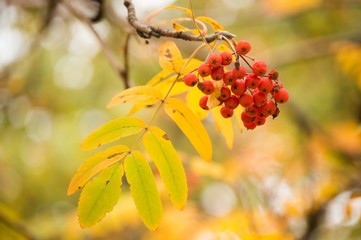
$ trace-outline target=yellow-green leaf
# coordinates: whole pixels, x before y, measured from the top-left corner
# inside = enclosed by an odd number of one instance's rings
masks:
[[[122,91],[111,99],[107,106],[108,108],[123,103],[128,102],[147,105],[152,105],[161,100],[163,97],[161,93],[158,89],[151,86],[136,86]]]
[[[156,230],[159,225],[161,221],[162,215],[162,206],[159,194],[152,171],[147,161],[143,155],[138,151],[134,151],[124,159],[124,166],[127,180],[130,185],[130,190],[140,216],[144,224],[152,231]]]
[[[173,98],[169,98],[165,100],[164,107],[165,111],[181,130],[190,141],[202,158],[209,162],[212,158],[212,145],[208,134],[206,130],[200,121],[190,109],[181,101],[177,99]]]
[[[196,18],[196,19],[207,23],[211,25],[214,30],[215,31],[224,30],[224,27],[216,21],[214,19],[204,16],[200,16]]]
[[[108,122],[103,125],[95,130],[90,134],[87,137],[83,142],[81,148],[84,150],[89,150],[98,147],[102,145],[116,140],[120,138],[129,136],[134,135],[138,133],[142,130],[146,128],[144,121],[138,118],[128,117],[116,119]]]
[[[187,184],[185,172],[181,161],[179,158],[177,153],[167,135],[163,130],[155,126],[150,126],[144,136],[144,146],[146,150],[152,158],[156,166],[165,185],[167,191],[174,206],[180,209],[183,209],[186,203],[187,199]]]
[[[116,165],[109,167],[103,171],[101,173],[85,186],[80,196],[78,207],[78,212],[79,222],[82,227],[89,227],[95,224],[105,217],[107,212],[111,211],[118,200],[121,193],[121,186],[122,182],[121,179],[124,173],[123,168],[121,164],[116,164]]]
[[[232,119],[230,118],[223,118],[219,111],[219,108],[214,108],[210,110],[213,116],[214,122],[215,120],[216,130],[217,130],[221,133],[226,142],[228,148],[230,149],[233,147],[234,133]]]
[[[112,165],[121,160],[129,149],[126,145],[120,145],[118,146],[114,146],[105,150],[104,152],[99,152],[90,157],[80,166],[75,174],[72,178],[67,191],[67,195],[70,195],[77,191],[82,187],[95,175],[104,169],[111,165]]]
[[[182,57],[181,53],[176,45],[173,41],[167,41],[161,45],[159,49],[159,60],[160,66],[164,69],[169,71],[173,71],[178,73],[182,64]]]

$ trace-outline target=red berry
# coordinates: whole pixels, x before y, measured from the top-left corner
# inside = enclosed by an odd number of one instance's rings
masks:
[[[267,77],[262,77],[260,81],[258,87],[259,91],[266,94],[270,92],[273,88],[273,82]]]
[[[231,90],[235,95],[239,96],[245,93],[246,90],[245,81],[240,79],[237,79],[231,86]]]
[[[231,95],[231,90],[226,86],[222,86],[220,90],[220,94],[219,99],[221,101],[226,101]]]
[[[217,54],[213,54],[209,55],[209,56],[207,60],[207,62],[211,68],[216,68],[220,66],[222,62],[222,58],[221,55]]]
[[[273,69],[274,70],[272,70],[268,73],[268,77],[273,80],[278,80],[279,75],[278,71]]]
[[[210,75],[211,73],[211,69],[209,65],[210,64],[205,63],[201,64],[198,68],[198,72],[200,76],[205,77]]]
[[[241,79],[245,77],[246,75],[246,68],[243,66],[239,66],[239,68],[236,67],[232,70],[234,79]]]
[[[289,97],[288,91],[284,88],[280,88],[282,89],[278,89],[280,90],[274,94],[274,98],[277,103],[286,103],[288,101]]]
[[[211,74],[212,79],[218,81],[218,80],[222,80],[224,75],[224,69],[221,65],[220,67],[213,68]]]
[[[239,104],[244,107],[248,107],[252,105],[253,103],[253,96],[247,93],[244,94],[239,97]]]
[[[209,110],[208,106],[207,105],[207,104],[209,97],[205,95],[206,96],[202,96],[199,101],[199,105],[202,109],[207,110]]]
[[[227,85],[231,85],[234,81],[233,72],[231,71],[227,71],[226,73],[225,71],[223,78],[223,82]]]
[[[271,93],[274,94],[272,93],[277,93],[282,87],[283,89],[283,85],[282,83],[278,81],[274,81],[273,83],[273,87]]]
[[[258,126],[262,125],[266,122],[266,118],[264,117],[257,116],[255,120],[255,122]]]
[[[250,74],[246,76],[245,83],[247,88],[254,89],[258,87],[260,80],[261,79],[254,74]]]
[[[255,118],[256,117],[250,117],[246,114],[247,113],[243,111],[241,115],[241,119],[243,123],[249,123],[254,122]]]
[[[228,52],[223,52],[220,54],[222,58],[222,60],[221,64],[224,66],[226,66],[232,63],[232,54]]]
[[[196,85],[198,81],[198,80],[197,76],[193,73],[189,73],[185,75],[183,79],[185,84],[188,86],[191,86],[192,87]]]
[[[237,43],[236,48],[236,52],[240,55],[245,55],[251,50],[251,46],[249,42],[247,41],[241,41]]]
[[[244,123],[244,125],[248,130],[252,130],[256,128],[257,125],[256,122],[253,122],[249,123]]]
[[[262,106],[260,110],[262,116],[266,117],[274,114],[275,113],[277,108],[274,102],[270,100],[268,100],[267,103]]]
[[[256,61],[252,66],[252,72],[258,76],[263,76],[267,71],[267,66],[265,62],[261,61]]]
[[[256,105],[254,104],[252,104],[252,105],[246,108],[245,109],[244,111],[247,116],[250,117],[256,117],[258,113],[258,109]]]
[[[260,106],[264,105],[267,101],[267,95],[265,93],[259,92],[257,92],[253,94],[253,101],[256,106]]]
[[[228,118],[232,117],[234,112],[233,109],[228,108],[226,107],[222,107],[220,111],[221,115],[225,118]]]
[[[198,85],[197,86],[204,94],[209,95],[213,93],[215,88],[214,87],[214,86],[213,82],[212,82],[208,80],[203,82],[198,82]]]
[[[235,95],[231,95],[224,103],[226,108],[233,109],[237,108],[237,107],[239,104],[239,98]]]

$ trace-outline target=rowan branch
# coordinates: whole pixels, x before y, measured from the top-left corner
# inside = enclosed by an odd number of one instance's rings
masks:
[[[208,43],[212,42],[218,39],[222,36],[228,39],[231,39],[236,37],[235,35],[226,31],[216,31],[215,33],[203,36],[201,35],[197,36],[182,31],[178,31],[166,29],[149,25],[139,22],[136,16],[135,8],[131,0],[124,0],[124,5],[127,9],[128,13],[128,21],[130,25],[134,28],[139,36],[143,38],[148,39],[152,37],[160,38],[161,37],[166,37],[180,39],[187,41],[205,41]]]

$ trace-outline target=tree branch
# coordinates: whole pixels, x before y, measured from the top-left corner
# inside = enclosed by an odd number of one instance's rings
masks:
[[[214,41],[218,39],[222,36],[228,39],[235,38],[235,35],[226,31],[218,31],[212,34],[203,36],[198,36],[192,35],[182,31],[179,31],[164,29],[150,25],[142,24],[144,23],[139,22],[136,16],[135,8],[131,0],[124,0],[124,4],[128,11],[128,21],[130,25],[134,28],[139,36],[143,38],[148,39],[152,37],[160,38],[161,37],[167,37],[185,40],[188,41],[205,41],[209,43]]]

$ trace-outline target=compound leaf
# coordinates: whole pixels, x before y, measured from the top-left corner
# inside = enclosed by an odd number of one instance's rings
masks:
[[[146,150],[152,158],[156,166],[159,171],[160,175],[163,180],[166,189],[174,206],[175,206],[179,209],[183,209],[186,203],[187,199],[187,184],[185,172],[181,161],[179,158],[177,153],[167,135],[163,130],[155,126],[150,126],[144,136],[144,146]]]
[[[90,157],[80,166],[75,174],[72,178],[67,191],[67,195],[71,195],[77,191],[82,187],[95,175],[109,166],[112,165],[121,160],[129,149],[126,145],[120,145],[119,146],[115,146],[107,149],[103,152],[99,152]]]
[[[159,63],[162,68],[166,70],[176,72],[178,73],[181,67],[182,63],[182,57],[181,53],[176,45],[173,41],[167,41],[161,45],[159,49]]]
[[[98,147],[102,145],[116,140],[120,138],[129,136],[134,135],[138,133],[142,130],[146,128],[146,125],[144,121],[138,118],[128,117],[116,119],[108,122],[103,125],[95,130],[90,134],[87,137],[83,142],[81,148],[84,150],[89,150]]]
[[[124,90],[112,98],[110,102],[108,103],[107,108],[112,107],[119,104],[129,102],[138,104],[151,105],[152,105],[161,100],[163,97],[161,93],[158,89],[151,86],[134,86],[136,87],[129,88],[125,90]]]
[[[103,171],[101,173],[85,186],[80,196],[78,207],[78,212],[79,222],[82,227],[89,227],[95,224],[105,217],[107,212],[111,211],[114,206],[117,202],[121,193],[121,187],[120,189],[122,183],[121,179],[124,173],[123,168],[121,164],[116,164],[116,165],[109,167]]]
[[[124,159],[124,166],[127,180],[130,185],[130,190],[136,206],[138,210],[140,216],[144,224],[152,231],[156,230],[160,223],[162,216],[162,206],[159,194],[152,171],[147,161],[143,155],[138,151],[134,151]]]
[[[174,98],[169,98],[165,100],[164,110],[169,116],[177,125],[179,127],[195,148],[203,159],[210,161],[212,157],[212,145],[208,134],[206,130],[200,121],[195,115],[181,100]]]

